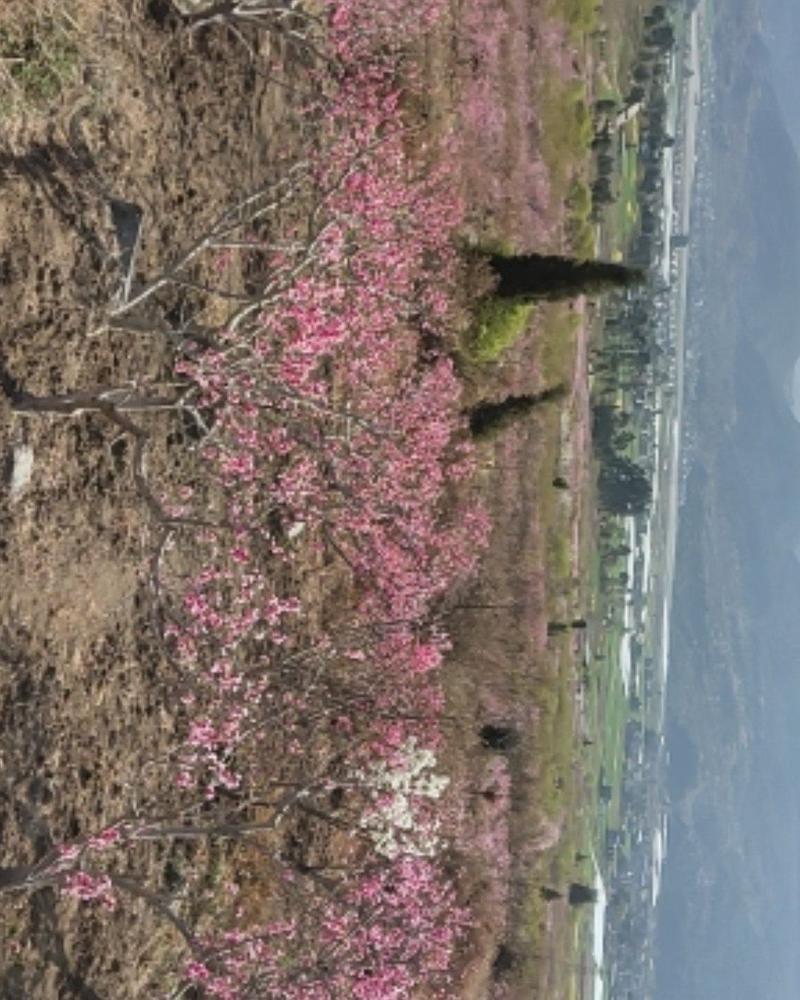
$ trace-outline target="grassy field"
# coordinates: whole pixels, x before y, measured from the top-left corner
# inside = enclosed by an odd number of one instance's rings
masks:
[[[549,170],[551,189],[553,196],[563,202],[567,201],[574,178],[585,172],[593,133],[592,121],[588,103],[586,80],[578,78],[564,80],[550,74],[544,78],[537,98],[540,103],[542,123],[541,147],[543,156]]]
[[[597,228],[592,216],[592,198],[591,191],[586,181],[579,177],[575,177],[572,182],[567,198],[568,218],[567,227],[567,234],[571,251],[579,258],[591,259],[595,256],[597,239]]]
[[[622,259],[639,222],[638,185],[638,134],[636,120],[620,132],[619,145],[619,163],[618,198],[609,215],[606,226],[611,256],[615,259]]]

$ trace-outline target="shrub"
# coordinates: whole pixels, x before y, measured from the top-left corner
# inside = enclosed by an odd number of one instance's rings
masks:
[[[479,307],[468,351],[469,356],[477,362],[486,363],[495,361],[518,340],[528,327],[535,306],[531,303],[515,299],[499,300],[491,298],[485,300]]]

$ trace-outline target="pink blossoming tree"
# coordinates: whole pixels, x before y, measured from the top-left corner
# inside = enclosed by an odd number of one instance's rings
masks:
[[[472,474],[472,456],[459,410],[459,384],[445,348],[457,267],[452,238],[462,214],[447,168],[412,159],[397,73],[408,46],[435,21],[443,4],[408,0],[325,0],[323,17],[298,6],[241,0],[197,10],[194,25],[221,23],[238,32],[246,22],[290,34],[319,57],[320,97],[310,109],[318,144],[276,180],[226,212],[159,275],[109,311],[109,326],[168,337],[176,352],[169,385],[135,383],[57,397],[18,396],[18,409],[28,412],[100,412],[135,440],[134,475],[154,518],[155,543],[147,568],[165,651],[175,670],[179,731],[168,761],[174,791],[168,802],[137,803],[127,815],[31,864],[0,868],[0,892],[33,891],[48,885],[66,896],[109,911],[131,896],[152,907],[175,928],[186,949],[185,979],[215,998],[401,1000],[422,983],[446,992],[453,950],[468,924],[446,865],[435,765],[444,700],[437,672],[450,645],[440,612],[445,595],[472,572],[489,528],[482,509],[454,504],[455,487]],[[234,899],[217,907],[214,925],[191,925],[173,901],[146,885],[129,860],[149,843],[247,840],[284,891],[288,911],[278,919],[249,923]],[[170,496],[146,475],[147,412],[172,410],[191,422],[199,439],[190,475]],[[343,863],[313,862],[289,849],[279,833],[300,815],[348,839]],[[152,313],[168,288],[186,288],[225,311],[222,321],[175,328]],[[321,592],[337,590],[336,612],[322,616],[307,598],[297,565],[316,564]],[[209,283],[208,271],[245,275],[238,290]]]

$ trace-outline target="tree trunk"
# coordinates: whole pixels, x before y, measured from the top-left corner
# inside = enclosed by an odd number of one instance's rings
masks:
[[[13,404],[14,412],[73,416],[86,411],[98,411],[106,413],[111,409],[121,413],[173,409],[180,401],[180,397],[150,397],[137,395],[129,386],[95,391],[84,391],[48,396],[36,396],[26,393],[19,393]]]
[[[0,867],[0,893],[21,889],[25,886],[26,881],[34,870],[34,866],[30,865],[20,865],[22,866]]]

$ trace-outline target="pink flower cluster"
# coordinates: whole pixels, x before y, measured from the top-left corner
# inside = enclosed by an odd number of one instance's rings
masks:
[[[66,876],[62,884],[62,891],[64,895],[83,901],[99,902],[106,910],[115,910],[117,902],[110,878],[106,875],[92,875],[82,870],[78,870]]]
[[[326,754],[344,778],[349,809],[375,807],[356,778],[377,760],[401,767],[404,747],[432,750],[439,742],[443,695],[437,672],[450,643],[435,614],[443,595],[472,572],[488,534],[488,519],[481,508],[454,502],[474,465],[459,403],[460,388],[445,340],[458,267],[453,236],[463,214],[450,168],[410,158],[398,79],[414,79],[397,57],[444,9],[444,0],[325,0],[335,71],[320,89],[318,144],[303,179],[302,200],[313,208],[304,224],[279,221],[260,310],[220,332],[214,349],[194,350],[175,366],[201,392],[200,406],[213,415],[213,432],[202,447],[203,480],[217,507],[212,523],[191,535],[192,578],[165,578],[167,635],[184,679],[185,729],[175,775],[183,795],[262,792],[265,786],[295,787]],[[451,884],[434,857],[370,855],[369,844],[351,877],[289,921],[207,935],[185,970],[188,979],[221,1000],[250,996],[286,1000],[406,1000],[421,983],[444,991],[452,952],[467,923]],[[309,628],[297,578],[297,554],[334,571],[339,589],[336,620]],[[417,796],[406,811],[414,823],[438,831],[435,796]],[[75,871],[66,890],[83,898],[107,899],[108,885]],[[176,497],[184,516],[210,524],[200,491]]]
[[[245,931],[233,931],[201,939],[202,959],[195,958],[186,965],[186,978],[204,988],[206,994],[219,1000],[237,1000],[248,995],[273,1000],[409,1000],[417,984],[424,983],[430,995],[444,996],[448,981],[447,972],[454,944],[462,937],[468,925],[466,912],[458,906],[452,889],[429,860],[404,858],[362,874],[342,893],[305,919],[275,922]]]
[[[294,554],[290,534],[276,534],[275,524],[300,525],[308,538],[345,564],[356,599],[351,624],[393,623],[379,635],[364,630],[358,655],[365,675],[374,677],[371,706],[376,732],[369,746],[391,748],[423,730],[434,744],[441,697],[434,675],[449,644],[443,632],[424,625],[436,600],[472,571],[489,529],[486,515],[476,507],[447,510],[446,492],[473,471],[470,447],[458,413],[460,387],[451,362],[441,349],[456,266],[452,235],[462,213],[445,171],[419,168],[407,155],[398,93],[384,64],[354,65],[323,109],[320,128],[327,141],[311,172],[318,228],[296,252],[281,254],[282,273],[291,275],[264,304],[257,322],[228,330],[222,349],[204,351],[181,363],[181,372],[200,386],[215,414],[215,434],[205,450],[207,474],[216,475],[227,502],[223,520],[233,528],[197,539],[207,563],[184,593],[182,620],[169,628],[177,651],[192,676],[192,691],[185,702],[194,719],[189,728],[180,780],[187,787],[194,772],[212,797],[216,787],[234,788],[240,779],[228,764],[241,746],[275,730],[262,725],[264,706],[274,712],[275,663],[297,654],[292,618],[303,614],[295,597],[273,593],[254,552],[289,564]],[[282,700],[284,730],[293,729]],[[254,642],[262,652],[255,662],[250,651]],[[218,671],[221,658],[228,662],[226,676]]]
[[[324,0],[329,12],[330,44],[333,51],[348,67],[357,65],[366,58],[372,61],[388,48],[393,55],[402,46],[406,46],[435,25],[446,8],[446,0],[429,0],[425,4],[411,0],[406,3],[399,0]]]

